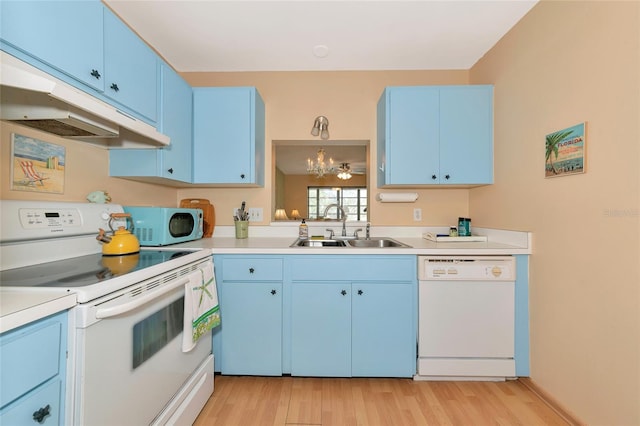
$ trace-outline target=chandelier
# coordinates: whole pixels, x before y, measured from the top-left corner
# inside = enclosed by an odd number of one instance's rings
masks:
[[[307,159],[307,173],[316,175],[316,178],[323,178],[327,174],[331,174],[335,172],[334,164],[332,158],[329,158],[328,163],[325,162],[325,152],[322,148],[317,151],[317,158],[315,162],[310,158]]]

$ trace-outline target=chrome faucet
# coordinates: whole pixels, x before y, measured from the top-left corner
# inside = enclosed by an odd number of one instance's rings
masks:
[[[347,236],[346,227],[346,223],[347,215],[345,211],[340,205],[336,204],[330,204],[325,208],[323,216],[326,220],[327,213],[330,208],[335,207],[342,213],[342,223],[343,221],[341,234],[344,238],[345,237]]]

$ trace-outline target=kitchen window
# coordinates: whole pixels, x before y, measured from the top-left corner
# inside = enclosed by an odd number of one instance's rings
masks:
[[[367,221],[367,187],[308,187],[308,211],[309,219],[318,219],[322,217],[327,206],[334,204],[340,205],[348,215],[347,220]],[[334,218],[341,221],[342,219],[339,209],[331,208],[327,214],[327,218]]]

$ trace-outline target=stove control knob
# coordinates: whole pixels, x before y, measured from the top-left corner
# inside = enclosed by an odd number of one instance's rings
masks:
[[[101,214],[101,219],[105,221],[109,220],[110,218],[110,213],[107,211],[103,211]]]

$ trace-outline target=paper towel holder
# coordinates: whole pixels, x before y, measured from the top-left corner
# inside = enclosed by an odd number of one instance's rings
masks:
[[[376,197],[378,201],[383,203],[394,202],[400,202],[411,203],[415,202],[418,198],[418,193],[412,192],[386,192],[382,193],[378,193]]]

